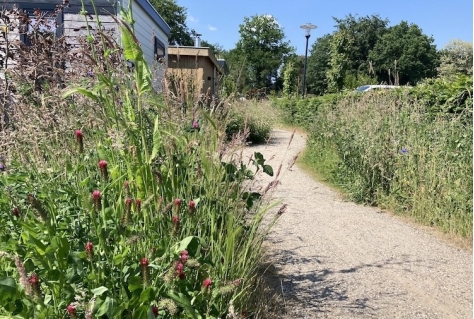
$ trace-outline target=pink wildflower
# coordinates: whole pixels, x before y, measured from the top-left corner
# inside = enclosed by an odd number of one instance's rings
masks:
[[[209,288],[212,284],[212,282],[210,278],[206,278],[203,282],[203,286],[206,288]]]

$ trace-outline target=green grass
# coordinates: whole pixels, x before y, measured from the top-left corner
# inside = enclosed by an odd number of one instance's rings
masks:
[[[429,104],[419,96],[414,100],[411,94],[400,92],[389,92],[376,94],[352,95],[320,98],[316,101],[282,101],[280,106],[292,123],[305,127],[309,133],[308,147],[302,159],[305,166],[315,171],[317,178],[334,187],[341,189],[357,202],[379,206],[405,216],[409,216],[420,223],[437,228],[444,232],[467,238],[472,238],[472,100],[464,100],[465,110],[458,113],[436,113],[432,110],[446,109],[453,110],[448,107],[435,107]],[[297,113],[314,115],[302,117]],[[288,117],[288,112],[293,113],[294,117]]]

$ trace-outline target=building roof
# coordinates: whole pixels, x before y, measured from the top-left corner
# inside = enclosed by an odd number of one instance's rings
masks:
[[[105,14],[110,13],[115,15],[119,13],[119,7],[117,4],[119,3],[127,9],[129,0],[94,0],[94,6],[91,0],[83,0],[83,4],[81,1],[70,1],[69,5],[63,8],[63,12],[76,14],[83,10],[83,8],[90,13],[94,13],[94,8],[96,8],[99,14]],[[170,32],[170,27],[164,20],[153,6],[148,0],[131,0],[141,7],[162,30],[169,38]],[[57,0],[18,0],[14,1],[7,1],[6,8],[10,9],[15,3],[21,8],[37,8],[43,10],[53,8],[60,2]]]
[[[215,66],[216,66],[220,73],[224,73],[224,69],[217,59],[212,51],[209,47],[182,46],[168,46],[168,55],[187,56],[195,56],[206,57],[210,59]]]

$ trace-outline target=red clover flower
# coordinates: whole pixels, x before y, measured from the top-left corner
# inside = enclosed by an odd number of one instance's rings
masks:
[[[141,199],[137,198],[136,200],[135,198],[135,204],[136,212],[139,213],[141,209]]]
[[[149,266],[149,262],[147,258],[145,256],[143,259],[142,257],[140,264],[141,264],[142,272],[142,278],[144,287],[147,287],[150,279],[150,272],[148,266]]]
[[[189,203],[188,207],[189,207],[190,212],[194,213],[196,209],[196,207],[195,209],[196,204],[192,199]]]
[[[83,139],[83,134],[81,130],[76,130],[75,132],[76,140],[78,144],[79,148],[79,152],[81,152],[81,154],[84,150]]]
[[[206,278],[203,282],[203,286],[206,288],[209,288],[212,284],[212,282],[210,278]]]
[[[100,160],[98,163],[99,168],[101,173],[101,175],[106,181],[108,178],[107,161],[105,160]]]
[[[66,309],[68,314],[69,314],[70,318],[74,318],[73,319],[77,318],[76,315],[76,309],[74,305],[73,304],[69,304]]]
[[[174,205],[179,209],[179,208],[181,204],[181,200],[178,198],[177,197],[174,201]]]
[[[97,211],[101,209],[101,194],[99,190],[94,190],[92,194],[92,199],[94,206]]]
[[[91,242],[87,242],[85,246],[85,249],[87,257],[90,260],[92,260],[94,253],[93,248],[93,244]]]

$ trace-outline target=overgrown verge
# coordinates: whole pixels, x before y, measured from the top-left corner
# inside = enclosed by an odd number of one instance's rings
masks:
[[[355,201],[385,207],[396,212],[409,215],[425,224],[435,226],[444,231],[466,237],[472,237],[472,97],[472,79],[461,76],[449,82],[443,79],[431,80],[411,90],[357,94],[350,93],[303,100],[287,100],[275,102],[278,107],[287,110],[290,121],[309,130],[310,136],[305,160],[330,182],[346,190]]]
[[[123,48],[102,32],[87,37],[73,80],[69,84],[55,79],[22,77],[29,72],[11,73],[11,87],[4,88],[1,139],[2,155],[0,188],[0,315],[18,318],[215,318],[240,318],[252,312],[248,302],[254,286],[256,271],[262,255],[262,241],[277,216],[263,227],[261,223],[266,211],[259,203],[260,194],[242,188],[243,182],[252,179],[255,169],[273,174],[260,153],[248,167],[238,159],[224,164],[226,146],[221,139],[224,134],[226,120],[220,117],[224,112],[212,113],[198,106],[191,112],[183,113],[170,95],[156,95],[152,90],[151,72],[129,27],[132,21],[120,24]],[[44,48],[31,57],[40,60],[51,53]],[[130,70],[124,60],[134,61],[134,69]],[[18,79],[24,80],[19,91]]]

